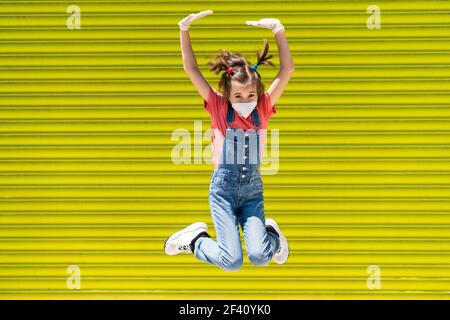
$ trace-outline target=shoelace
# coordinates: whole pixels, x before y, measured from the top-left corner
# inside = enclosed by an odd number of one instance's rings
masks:
[[[181,245],[183,246],[179,246],[178,249],[181,251],[190,251],[190,246],[188,245]]]

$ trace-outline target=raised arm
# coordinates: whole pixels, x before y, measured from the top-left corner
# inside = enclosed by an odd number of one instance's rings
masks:
[[[280,65],[280,69],[271,85],[267,90],[268,94],[269,93],[272,105],[275,105],[277,100],[280,98],[286,87],[295,69],[295,67],[288,45],[284,30],[281,30],[275,34],[275,36],[278,48]]]
[[[205,101],[207,101],[209,93],[210,87],[211,87],[209,83],[202,74],[198,68],[196,58],[192,48],[189,32],[189,27],[192,22],[205,16],[213,13],[213,10],[205,10],[207,11],[202,11],[196,14],[191,14],[181,20],[178,24],[180,27],[180,41],[182,56],[183,66],[184,70],[188,75],[190,79],[194,86]]]
[[[249,25],[257,26],[271,29],[275,35],[276,40],[279,54],[280,69],[271,85],[270,86],[267,91],[271,99],[272,105],[275,105],[277,101],[281,96],[284,91],[286,86],[290,80],[291,76],[295,69],[295,67],[288,45],[283,26],[278,19],[270,18],[265,18],[258,21],[247,21],[246,23]]]

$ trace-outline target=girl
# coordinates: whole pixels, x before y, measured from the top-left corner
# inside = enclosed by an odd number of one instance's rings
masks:
[[[204,107],[211,116],[211,137],[214,168],[210,181],[209,194],[210,209],[217,236],[217,242],[212,240],[204,222],[196,222],[170,236],[164,244],[166,254],[193,253],[196,258],[217,266],[227,271],[237,271],[242,266],[243,258],[238,223],[242,228],[249,260],[256,266],[266,266],[272,258],[279,264],[285,263],[289,255],[289,248],[287,240],[274,219],[265,219],[264,212],[263,186],[259,169],[264,147],[268,120],[272,114],[276,113],[275,104],[288,82],[294,70],[294,66],[282,25],[278,19],[267,18],[256,21],[246,21],[248,25],[270,28],[275,35],[280,57],[280,69],[273,83],[266,92],[257,69],[259,65],[274,65],[268,60],[273,56],[267,56],[268,44],[266,39],[263,51],[258,53],[257,63],[252,65],[240,54],[221,50],[212,61],[208,63],[211,71],[223,72],[219,83],[220,93],[213,89],[198,69],[195,56],[192,49],[188,29],[192,22],[212,13],[211,9],[195,14],[191,14],[179,22],[182,57],[185,71],[204,100]]]

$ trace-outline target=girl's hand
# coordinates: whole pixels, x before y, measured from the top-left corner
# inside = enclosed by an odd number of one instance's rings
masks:
[[[264,18],[257,21],[246,21],[247,26],[248,25],[266,28],[270,28],[275,35],[278,31],[285,30],[283,24],[282,25],[278,18]]]
[[[188,30],[192,22],[201,18],[208,15],[212,14],[214,12],[211,10],[207,10],[197,13],[193,13],[189,15],[183,19],[178,22],[178,24],[180,28],[181,31],[185,31]]]

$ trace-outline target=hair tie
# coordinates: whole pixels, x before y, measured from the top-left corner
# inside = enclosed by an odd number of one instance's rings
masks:
[[[229,66],[231,67],[228,67],[226,70],[226,72],[229,76],[232,72],[233,74],[233,67]]]
[[[256,64],[253,64],[250,68],[254,70],[255,72],[257,70],[258,66],[257,62]]]

